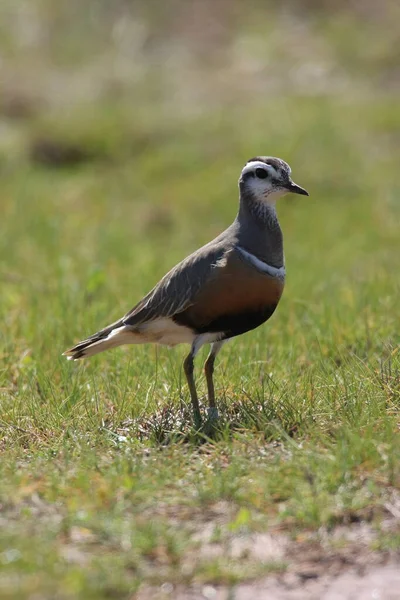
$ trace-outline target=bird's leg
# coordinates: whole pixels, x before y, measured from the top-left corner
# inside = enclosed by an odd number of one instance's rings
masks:
[[[215,394],[213,378],[214,367],[215,359],[222,346],[224,343],[224,341],[214,342],[211,346],[211,350],[208,356],[204,365],[204,369],[205,373],[208,391],[208,395],[209,405],[208,414],[209,420],[213,420],[218,419],[218,410],[216,406],[215,399]]]
[[[185,374],[188,384],[190,393],[194,416],[194,421],[196,428],[200,428],[201,424],[201,417],[198,398],[195,383],[193,374],[194,370],[194,362],[195,352],[193,346],[191,350],[184,362],[184,370]]]

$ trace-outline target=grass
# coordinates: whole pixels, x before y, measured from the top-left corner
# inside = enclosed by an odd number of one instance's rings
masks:
[[[241,542],[260,535],[284,536],[296,546],[355,523],[368,523],[372,533],[370,552],[399,552],[398,491],[400,485],[398,279],[399,267],[398,141],[400,120],[394,93],[359,93],[356,83],[345,97],[295,93],[252,97],[245,102],[214,107],[203,114],[166,114],[160,103],[108,98],[67,110],[61,107],[16,121],[0,149],[2,188],[0,235],[1,328],[0,413],[0,590],[2,598],[129,598],[145,586],[204,585],[227,585],[286,570],[300,558],[278,552],[259,556]],[[219,355],[215,375],[221,422],[214,441],[193,432],[189,398],[181,367],[186,348],[136,347],[111,351],[82,364],[70,364],[60,356],[66,348],[129,310],[175,262],[220,232],[236,216],[238,175],[244,161],[260,152],[284,157],[292,166],[294,180],[310,191],[310,199],[284,198],[278,209],[284,233],[288,280],[281,304],[270,323],[229,343]],[[56,147],[70,145],[83,150],[82,161],[55,164],[48,140]],[[340,36],[347,35],[343,53],[355,43],[348,20],[336,23]],[[202,395],[206,385],[200,367],[206,351],[197,359],[197,378]],[[334,22],[323,26],[334,36]]]

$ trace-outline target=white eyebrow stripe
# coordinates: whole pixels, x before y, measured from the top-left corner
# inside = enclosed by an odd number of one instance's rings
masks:
[[[265,165],[267,164],[261,161],[252,161],[248,163],[247,163],[242,170],[242,175],[244,175],[250,172],[254,172],[256,168],[262,168],[268,172],[271,168],[276,174],[276,170],[270,165]]]
[[[275,167],[269,164],[267,164],[261,161],[250,161],[250,162],[246,164],[242,171],[241,176],[242,176],[250,172],[254,173],[257,168],[261,168],[268,172],[268,173],[274,177],[278,177],[278,172],[275,168]]]
[[[285,279],[286,271],[284,266],[278,268],[271,265],[259,259],[254,255],[245,250],[237,244],[235,248],[250,262],[259,270],[271,276],[272,277],[276,277],[283,280]]]

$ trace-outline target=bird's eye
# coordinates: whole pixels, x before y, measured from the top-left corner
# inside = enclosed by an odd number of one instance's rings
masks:
[[[260,168],[256,168],[255,173],[255,174],[257,178],[264,179],[268,177],[268,172],[266,169]]]

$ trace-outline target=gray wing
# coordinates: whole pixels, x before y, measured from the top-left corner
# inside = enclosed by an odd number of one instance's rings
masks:
[[[198,293],[214,274],[219,262],[230,248],[224,243],[215,244],[215,242],[205,246],[185,259],[165,275],[160,281],[132,310],[125,315],[121,322],[126,325],[135,326],[161,318],[170,317],[185,310],[194,303]]]

